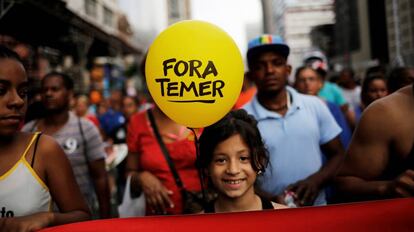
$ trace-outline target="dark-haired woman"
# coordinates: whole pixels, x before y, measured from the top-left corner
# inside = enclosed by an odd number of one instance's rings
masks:
[[[0,211],[0,231],[34,231],[49,226],[75,222],[89,219],[90,214],[74,178],[70,164],[60,147],[51,137],[37,133],[31,133],[19,132],[27,107],[27,92],[29,87],[26,72],[17,54],[0,45]],[[61,212],[52,212],[52,202],[56,203]]]

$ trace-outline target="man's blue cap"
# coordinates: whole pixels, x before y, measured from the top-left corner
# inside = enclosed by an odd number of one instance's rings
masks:
[[[290,50],[289,46],[286,44],[281,36],[265,34],[260,36],[249,41],[248,45],[247,58],[248,63],[250,63],[252,58],[261,53],[269,51],[272,51],[282,55],[283,57],[287,58],[289,54]]]

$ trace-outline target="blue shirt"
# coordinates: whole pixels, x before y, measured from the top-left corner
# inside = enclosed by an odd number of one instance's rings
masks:
[[[99,122],[101,127],[106,134],[109,135],[113,134],[114,130],[116,130],[122,126],[126,122],[125,118],[122,113],[114,110],[110,108],[108,111],[98,117]]]
[[[339,126],[341,127],[342,131],[340,134],[340,139],[344,149],[348,149],[347,148],[350,142],[352,136],[352,132],[347,121],[346,120],[345,116],[339,106],[331,102],[327,101],[326,103],[330,111],[334,117]]]
[[[263,175],[258,178],[258,185],[261,190],[273,196],[283,193],[286,187],[299,181],[304,179],[318,171],[322,167],[323,161],[320,146],[330,141],[340,134],[341,129],[337,124],[323,101],[316,96],[304,95],[299,93],[290,87],[286,87],[287,91],[291,95],[292,103],[285,116],[266,109],[258,102],[257,96],[248,104],[244,108],[255,117],[258,122],[259,129],[269,152],[270,163]],[[313,205],[322,205],[326,204],[325,193],[321,190]]]

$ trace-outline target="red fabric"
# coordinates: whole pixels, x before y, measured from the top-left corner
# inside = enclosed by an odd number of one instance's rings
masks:
[[[100,125],[99,121],[95,115],[89,114],[85,116],[88,120],[90,120],[98,129],[100,126]]]
[[[173,191],[173,195],[170,196],[175,206],[173,209],[168,209],[168,214],[179,214],[182,210],[181,195],[178,189],[171,173],[168,165],[155,136],[152,131],[150,124],[146,116],[146,110],[132,116],[128,128],[127,142],[129,151],[139,153],[140,157],[139,163],[140,163],[142,169],[150,172],[159,178],[164,185],[164,186]],[[196,153],[193,134],[190,134],[186,139],[166,144],[168,150],[178,172],[187,190],[197,190],[195,191],[201,190],[197,171],[195,167]],[[151,209],[147,209],[147,214],[151,214]]]
[[[234,213],[210,214],[183,216],[163,216],[121,219],[100,220],[66,225],[43,230],[40,232],[55,232],[90,231],[111,232],[116,230],[120,232],[127,231],[155,231],[205,232],[218,231],[286,231],[290,232],[299,231],[333,231],[337,232],[380,231],[414,231],[414,198],[407,198],[372,202],[359,203],[303,208]]]
[[[255,86],[253,86],[246,90],[241,92],[233,108],[234,109],[239,109],[241,108],[252,99],[255,94],[257,90]]]

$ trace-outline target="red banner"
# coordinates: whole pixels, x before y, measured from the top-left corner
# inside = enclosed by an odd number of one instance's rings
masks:
[[[407,198],[405,199],[398,199],[326,206],[276,210],[270,210],[250,212],[210,214],[205,214],[185,216],[164,216],[118,219],[98,220],[71,224],[45,229],[41,232],[59,232],[88,231],[112,232],[117,231],[135,231],[139,232],[150,231],[210,232],[225,231],[286,231],[290,232],[295,231],[333,231],[337,232],[346,231],[350,231],[354,232],[359,231],[414,231],[414,198]]]

